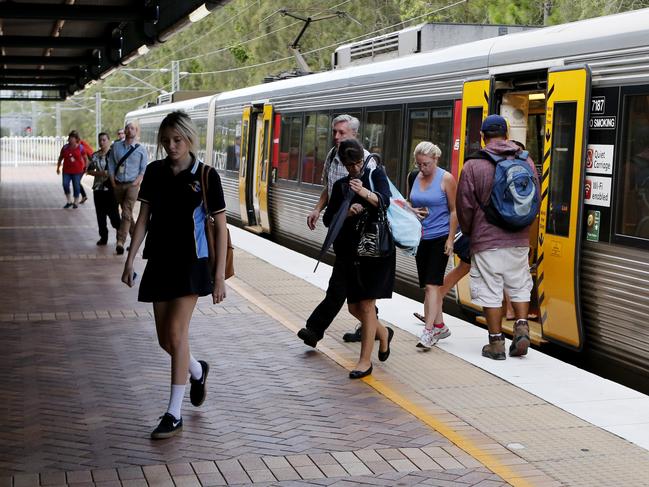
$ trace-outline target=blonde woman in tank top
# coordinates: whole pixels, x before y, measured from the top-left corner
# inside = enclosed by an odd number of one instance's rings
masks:
[[[424,311],[425,327],[416,347],[428,349],[440,339],[450,336],[450,331],[442,321],[434,323],[441,310],[443,296],[440,289],[443,284],[445,271],[449,256],[453,255],[454,238],[458,224],[455,206],[456,190],[456,182],[452,174],[438,166],[442,151],[432,142],[424,141],[415,146],[414,157],[419,170],[409,196],[412,207],[422,221],[422,237],[416,257],[417,268],[420,287],[425,289]]]

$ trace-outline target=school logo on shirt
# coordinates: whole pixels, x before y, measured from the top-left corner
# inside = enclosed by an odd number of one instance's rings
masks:
[[[199,182],[197,181],[195,181],[189,184],[192,190],[193,191],[199,193],[197,192],[201,192],[201,187]]]

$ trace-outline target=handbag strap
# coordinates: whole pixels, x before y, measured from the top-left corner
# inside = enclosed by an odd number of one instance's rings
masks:
[[[383,202],[382,198],[377,194],[378,204],[378,215],[380,222],[384,219],[386,215],[386,209]],[[375,168],[371,168],[369,175],[369,182],[371,191],[375,194],[374,187],[372,176]],[[372,156],[372,153],[368,158]]]
[[[208,179],[210,167],[203,164],[201,170],[201,182],[202,194],[203,206],[207,217],[209,214],[207,202]]]

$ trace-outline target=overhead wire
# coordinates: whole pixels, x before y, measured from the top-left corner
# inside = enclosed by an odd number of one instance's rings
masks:
[[[398,26],[407,23],[414,21],[426,16],[431,15],[467,2],[469,0],[460,0],[453,3],[411,18],[403,20],[390,26],[357,36],[325,46],[301,53],[304,56],[308,55],[359,39],[368,37],[372,35]],[[293,55],[281,58],[272,60],[252,65],[213,71],[188,73],[187,76],[207,75],[238,71],[249,69],[293,59]]]
[[[269,36],[277,32],[302,23],[301,21],[296,21],[262,35],[222,47],[212,51],[185,58],[178,59],[179,62],[187,61],[204,57],[226,51],[234,47],[246,44]],[[345,0],[335,5],[326,10],[332,10],[350,2],[352,0]],[[314,15],[316,16],[321,14],[325,11],[320,11]]]

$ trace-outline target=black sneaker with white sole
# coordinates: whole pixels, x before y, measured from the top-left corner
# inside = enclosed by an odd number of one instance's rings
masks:
[[[183,423],[182,418],[176,419],[173,415],[169,413],[165,413],[161,418],[161,420],[159,424],[156,428],[151,434],[151,439],[164,439],[169,438],[181,432],[183,428]]]
[[[201,378],[197,379],[190,378],[190,382],[191,386],[190,391],[190,401],[193,406],[198,406],[202,405],[206,397],[206,381],[209,371],[209,367],[208,363],[202,360],[199,360],[202,370],[202,374]]]

